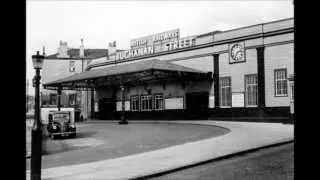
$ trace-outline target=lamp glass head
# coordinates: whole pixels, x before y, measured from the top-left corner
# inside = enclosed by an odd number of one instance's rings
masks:
[[[39,54],[39,52],[38,50],[36,55],[32,55],[32,60],[34,69],[41,69],[43,65],[44,60],[44,56]]]

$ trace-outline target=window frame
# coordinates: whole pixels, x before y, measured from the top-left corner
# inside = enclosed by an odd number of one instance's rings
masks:
[[[274,97],[288,97],[288,82],[287,77],[288,79],[287,72],[287,68],[277,68],[279,69],[274,69]],[[282,86],[286,88],[286,94],[278,94],[277,91],[277,86],[278,88],[277,83],[278,81],[282,81],[285,82],[285,86]],[[276,79],[277,75],[277,72],[280,72],[283,71],[285,72],[285,78],[283,79],[278,80]]]
[[[49,96],[49,105],[57,105],[57,94],[55,93],[50,93]],[[52,103],[53,99],[52,97],[55,97],[55,103]]]
[[[75,93],[71,93],[73,94],[69,94],[68,97],[68,104],[71,106],[75,106],[77,103],[77,94]],[[71,104],[70,101],[70,97],[73,96],[74,96],[74,100],[73,98],[74,104]]]
[[[142,94],[144,95],[140,95],[140,103],[141,101],[140,106],[140,111],[152,111],[153,109],[153,96],[150,94]],[[148,99],[151,99],[151,108],[145,109],[143,107],[143,99],[141,99],[145,97],[148,97]]]
[[[131,96],[130,97],[130,111],[135,111],[133,112],[140,111],[140,99],[139,95],[133,95]],[[133,104],[133,100],[131,99],[136,98],[138,103],[137,109],[133,109],[133,105],[131,104]]]
[[[232,81],[231,76],[227,76],[223,77],[220,77],[219,80],[219,84],[220,88],[219,86],[220,90],[219,88],[220,107],[223,108],[228,108],[232,107]],[[225,88],[228,87],[230,88],[230,105],[223,105],[222,89],[223,88]],[[229,84],[231,85],[224,87],[222,87],[222,80],[225,80],[223,79],[227,79],[229,80]]]
[[[256,74],[246,74],[244,77],[244,86],[245,94],[244,92],[245,107],[258,107],[258,96],[259,98],[258,93],[258,75]],[[255,76],[256,80],[256,105],[249,105],[248,102],[248,96],[247,92],[248,94],[247,87],[247,77],[251,77],[249,76]]]
[[[153,110],[157,111],[161,111],[164,110],[164,102],[165,104],[164,100],[165,102],[164,98],[165,99],[163,94],[161,93],[156,93],[158,94],[154,94],[153,97]],[[157,96],[161,96],[162,97],[161,100],[162,98],[161,108],[156,108],[156,104],[157,100],[156,98]]]

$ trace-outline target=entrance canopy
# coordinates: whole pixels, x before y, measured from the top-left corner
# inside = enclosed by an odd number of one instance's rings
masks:
[[[154,59],[156,60],[151,60],[122,64],[118,64],[100,69],[93,70],[75,74],[68,77],[57,80],[43,84],[45,89],[52,89],[54,90],[59,88],[64,89],[88,89],[100,87],[108,87],[113,86],[124,85],[128,86],[133,85],[144,84],[158,81],[169,82],[167,81],[177,80],[182,82],[199,79],[211,79],[212,77],[211,72],[209,73],[190,68],[165,61]]]

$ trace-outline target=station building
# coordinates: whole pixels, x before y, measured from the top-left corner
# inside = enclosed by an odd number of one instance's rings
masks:
[[[115,49],[114,44],[108,44],[111,46],[107,49],[86,49],[84,45],[83,39],[81,39],[81,44],[79,48],[74,48],[68,47],[68,42],[60,41],[58,46],[57,53],[46,56],[41,74],[41,84],[59,79],[83,72],[84,72],[88,64],[94,59],[108,56],[108,52],[115,53],[111,51]],[[61,108],[73,109],[79,118],[81,116],[86,119],[90,117],[91,112],[90,111],[91,102],[88,98],[93,93],[90,91],[81,91],[76,89],[68,90],[63,91],[60,95],[54,90],[52,90],[41,88],[41,103],[42,115],[45,116],[47,115],[47,110],[52,110],[52,108],[56,108],[59,100]],[[44,119],[46,117],[41,117]]]
[[[63,91],[76,89],[93,92],[89,95],[85,94],[91,103],[89,108],[95,118],[103,120],[118,119],[123,109],[127,119],[204,119],[227,120],[272,121],[280,121],[288,119],[293,99],[294,53],[294,19],[290,18],[224,31],[215,31],[187,37],[180,37],[180,30],[176,29],[130,40],[130,50],[117,50],[110,54],[92,59],[87,65],[84,72],[78,73],[55,80],[44,82],[44,89]]]

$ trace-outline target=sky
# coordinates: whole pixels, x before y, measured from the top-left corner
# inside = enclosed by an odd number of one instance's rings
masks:
[[[26,31],[27,38],[26,55],[26,77],[30,82],[34,75],[31,57],[38,51],[42,52],[43,45],[47,55],[57,53],[60,40],[67,41],[69,48],[79,48],[81,42],[80,39],[83,38],[85,48],[97,48],[106,49],[109,42],[116,41],[118,49],[129,49],[130,45],[130,40],[141,37],[178,28],[180,29],[180,37],[195,35],[211,32],[217,30],[225,30],[267,22],[287,18],[294,17],[294,9],[292,0],[264,1],[243,1],[239,0],[235,1],[216,1],[212,0],[202,1],[133,1],[110,1],[55,1],[49,0],[45,1],[31,0],[27,0],[26,19],[27,24]],[[29,86],[29,94],[33,94],[33,88]]]

